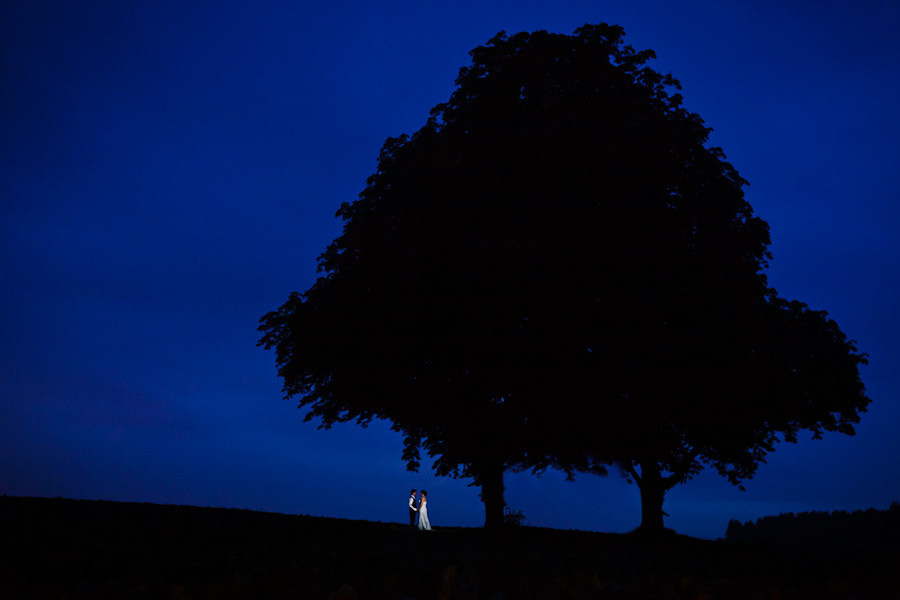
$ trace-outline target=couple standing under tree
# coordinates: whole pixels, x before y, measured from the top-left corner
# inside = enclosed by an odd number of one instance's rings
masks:
[[[413,489],[410,494],[409,503],[409,509],[410,525],[416,525],[416,516],[418,516],[418,530],[424,530],[431,531],[430,523],[427,511],[427,494],[426,490],[422,490],[417,503],[416,494],[417,490]]]

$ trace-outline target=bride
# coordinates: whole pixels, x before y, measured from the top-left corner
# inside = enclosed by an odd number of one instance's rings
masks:
[[[418,530],[424,530],[431,531],[430,521],[429,520],[427,510],[427,493],[425,489],[420,492],[419,508],[418,511]]]

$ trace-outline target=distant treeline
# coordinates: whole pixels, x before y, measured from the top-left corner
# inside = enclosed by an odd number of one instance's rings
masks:
[[[788,513],[760,518],[755,522],[747,522],[743,524],[736,520],[731,520],[726,531],[726,540],[738,542],[767,542],[822,545],[862,546],[894,544],[900,535],[900,503],[895,502],[886,510],[873,509],[850,511]]]

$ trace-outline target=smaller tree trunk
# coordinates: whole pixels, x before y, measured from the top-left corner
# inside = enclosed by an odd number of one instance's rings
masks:
[[[638,530],[645,533],[658,534],[665,530],[663,518],[663,505],[666,489],[658,463],[652,460],[640,462],[641,470],[641,475],[638,481],[641,497],[641,523]]]

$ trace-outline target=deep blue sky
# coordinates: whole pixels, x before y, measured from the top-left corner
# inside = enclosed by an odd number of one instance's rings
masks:
[[[385,521],[404,520],[408,489],[426,487],[433,524],[477,526],[483,522],[483,507],[469,482],[404,471],[400,437],[383,425],[317,430],[280,391],[272,353],[256,347],[257,320],[314,281],[317,256],[341,230],[333,212],[360,193],[385,138],[418,130],[432,106],[449,98],[458,69],[469,63],[468,51],[498,33],[540,29],[568,33],[589,21],[622,24],[629,44],[658,52],[652,67],[681,79],[686,106],[714,128],[713,141],[748,181],[748,199],[773,232],[771,282],[781,295],[827,311],[871,359],[862,374],[873,402],[853,438],[838,435],[779,447],[743,493],[710,472],[668,494],[667,525],[689,535],[722,537],[729,518],[746,520],[787,511],[884,508],[900,497],[900,345],[896,309],[900,304],[900,172],[898,160],[900,75],[900,9],[895,2],[506,1],[156,2],[11,0],[0,11],[0,493],[221,506]],[[637,526],[640,514],[637,489],[616,478],[581,477],[575,484],[552,474],[508,476],[507,501],[534,525],[621,532]]]

